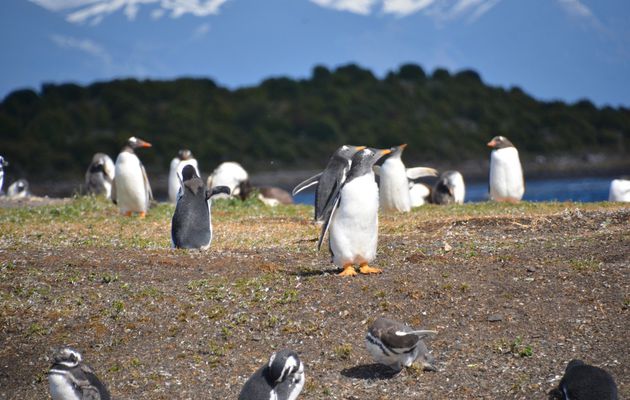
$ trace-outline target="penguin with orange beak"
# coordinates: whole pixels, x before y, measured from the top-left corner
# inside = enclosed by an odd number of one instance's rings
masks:
[[[112,194],[112,198],[119,207],[121,213],[130,216],[134,213],[138,213],[141,218],[144,218],[147,212],[153,196],[146,172],[145,168],[135,153],[133,149],[151,147],[151,144],[141,139],[134,137],[130,137],[116,159],[115,168],[115,176]]]
[[[491,153],[489,177],[489,191],[490,199],[496,201],[513,202],[517,202],[521,200],[525,190],[523,174],[518,152],[512,143],[506,138],[502,136],[495,136],[487,145],[493,149]]]

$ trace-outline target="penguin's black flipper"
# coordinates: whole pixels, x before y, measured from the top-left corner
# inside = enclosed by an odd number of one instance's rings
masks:
[[[208,200],[212,197],[219,194],[223,193],[228,195],[229,196],[231,192],[229,187],[225,186],[217,186],[206,192],[206,200]]]
[[[324,172],[321,172],[307,179],[295,186],[295,187],[292,192],[292,196],[294,196],[303,190],[307,189],[313,185],[318,184],[320,178],[323,173]]]
[[[335,192],[331,195],[333,200],[332,200],[330,208],[325,215],[325,221],[323,226],[321,232],[318,242],[318,251],[320,250],[323,240],[327,233],[333,216],[335,211],[339,204],[341,197],[341,190],[345,184],[337,185]]]

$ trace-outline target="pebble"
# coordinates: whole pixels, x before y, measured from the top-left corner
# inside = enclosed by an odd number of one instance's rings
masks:
[[[503,315],[501,314],[493,314],[488,317],[488,321],[491,322],[498,322],[503,320]]]

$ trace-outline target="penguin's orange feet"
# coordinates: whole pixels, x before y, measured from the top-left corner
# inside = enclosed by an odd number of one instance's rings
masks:
[[[382,270],[378,268],[376,268],[370,267],[367,263],[365,264],[361,264],[359,270],[360,273],[365,274],[375,274],[382,273]]]
[[[357,273],[353,265],[354,264],[347,264],[343,266],[344,270],[340,273],[337,275],[342,276],[353,276],[357,275]]]
[[[139,218],[145,218],[146,216],[146,212],[142,211],[140,212],[139,213]]]
[[[126,211],[125,214],[125,216],[130,217],[132,216],[132,211]]]

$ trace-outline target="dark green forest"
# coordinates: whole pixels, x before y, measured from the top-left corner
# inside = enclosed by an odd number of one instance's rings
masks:
[[[486,85],[475,71],[467,70],[454,73],[439,68],[427,75],[420,66],[407,64],[380,80],[370,71],[351,63],[333,70],[317,65],[308,79],[271,78],[254,87],[229,90],[208,79],[186,78],[168,81],[124,79],[81,86],[74,84],[44,84],[40,91],[17,90],[7,95],[0,105],[0,152],[11,164],[14,172],[33,178],[82,175],[95,152],[104,151],[114,158],[128,137],[137,136],[153,143],[153,148],[142,151],[141,158],[150,171],[166,172],[170,161],[179,148],[191,148],[206,173],[223,160],[238,160],[248,168],[317,168],[323,166],[334,149],[344,143],[386,147],[408,142],[405,159],[417,161],[459,161],[487,156],[486,142],[495,135],[506,135],[526,158],[539,155],[627,154],[630,150],[630,108],[597,107],[586,99],[573,104],[539,101],[515,87],[508,89]]]

